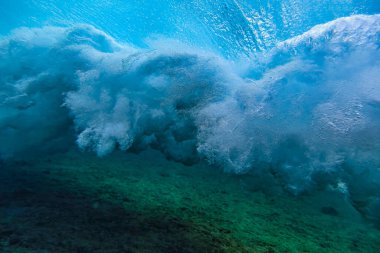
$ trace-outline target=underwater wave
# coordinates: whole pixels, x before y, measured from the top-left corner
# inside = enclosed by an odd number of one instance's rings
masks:
[[[0,155],[4,159],[14,156],[65,149],[76,143],[81,149],[94,151],[102,157],[116,149],[136,151],[152,148],[162,151],[169,159],[191,164],[203,159],[236,173],[250,173],[269,174],[287,190],[296,193],[323,188],[335,189],[361,205],[363,211],[370,217],[379,218],[375,211],[380,204],[380,15],[358,15],[340,19],[315,27],[303,34],[280,43],[271,50],[258,53],[249,60],[230,61],[219,55],[168,40],[156,40],[148,50],[118,42],[107,34],[89,25],[66,27],[19,28],[0,40]]]

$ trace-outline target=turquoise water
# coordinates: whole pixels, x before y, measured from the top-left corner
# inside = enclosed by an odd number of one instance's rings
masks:
[[[13,252],[376,252],[379,241],[380,175],[380,5],[377,1],[302,1],[298,0],[272,1],[222,0],[166,1],[18,1],[0,1],[0,157],[0,251]]]

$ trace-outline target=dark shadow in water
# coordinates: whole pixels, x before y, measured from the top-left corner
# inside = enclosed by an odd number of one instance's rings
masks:
[[[19,163],[11,166],[4,166],[0,171],[0,252],[51,252],[58,253],[62,252],[79,253],[148,252],[225,252],[223,245],[237,242],[230,242],[212,235],[207,227],[180,219],[177,214],[167,213],[162,210],[139,210],[131,203],[123,206],[123,202],[130,202],[129,198],[124,198],[119,204],[106,201],[100,201],[95,192],[91,192],[91,189],[82,189],[79,185],[51,180],[49,171],[33,172],[33,168],[25,170],[19,170],[18,165],[28,168],[28,164]],[[236,250],[240,252],[246,252],[236,244]]]

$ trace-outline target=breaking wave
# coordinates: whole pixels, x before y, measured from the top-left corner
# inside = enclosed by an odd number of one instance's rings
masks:
[[[238,61],[227,60],[219,55],[167,40],[157,41],[148,49],[120,43],[105,33],[86,24],[67,27],[20,28],[0,39],[0,155],[5,158],[32,152],[45,152],[68,147],[75,142],[81,149],[94,151],[102,157],[116,149],[136,151],[152,148],[162,151],[168,158],[188,164],[204,159],[229,171],[240,173],[260,172],[269,173],[289,191],[297,193],[322,187],[330,187],[350,196],[352,200],[363,204],[368,215],[379,218],[375,211],[380,204],[380,15],[360,15],[339,19],[323,25],[316,26],[304,34],[282,42],[272,49]]]

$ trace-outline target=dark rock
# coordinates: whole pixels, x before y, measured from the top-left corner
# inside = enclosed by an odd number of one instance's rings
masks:
[[[0,229],[0,237],[7,237],[13,234],[14,232],[14,231],[10,229],[6,229],[4,230]]]
[[[15,199],[22,199],[30,197],[33,193],[33,191],[29,189],[24,188],[22,189],[18,189],[14,191],[13,190],[12,197]]]
[[[11,237],[9,240],[9,244],[12,245],[19,245],[21,242],[20,238],[16,237]]]
[[[162,177],[170,177],[170,174],[169,174],[165,172],[161,172],[158,174]]]
[[[44,170],[43,169],[42,173],[45,174],[49,175],[51,173],[50,170],[46,170],[48,169]]]
[[[327,207],[322,207],[320,211],[324,214],[332,216],[338,216],[339,214],[339,212],[334,208],[329,206]]]

